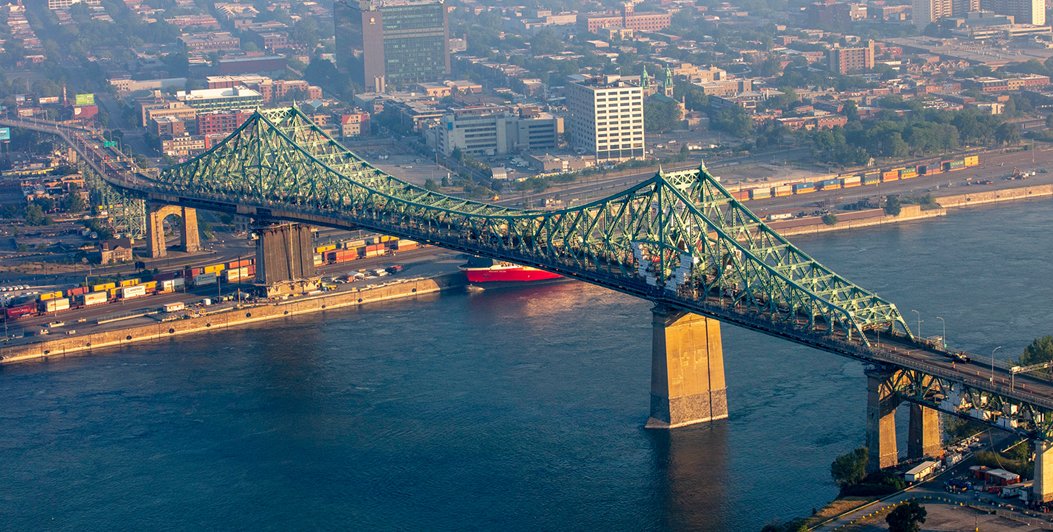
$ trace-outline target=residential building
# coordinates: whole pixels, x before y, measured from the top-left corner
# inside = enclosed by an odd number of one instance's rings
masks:
[[[204,53],[239,50],[241,43],[239,38],[234,36],[228,32],[215,32],[215,33],[183,35],[179,39],[188,53]]]
[[[93,6],[101,6],[101,0],[48,0],[48,9],[53,10],[68,9],[73,5],[83,3]]]
[[[350,74],[354,82],[368,91],[384,92],[388,84],[398,88],[424,81],[439,81],[451,72],[447,9],[443,0],[335,0],[334,5],[334,17],[336,28],[336,55],[338,66]]]
[[[864,46],[854,47],[835,47],[828,50],[829,67],[831,71],[841,75],[866,72],[874,68],[874,41],[867,41]]]
[[[197,116],[197,134],[202,136],[215,137],[225,136],[231,133],[247,120],[251,115],[253,111],[242,109],[244,110],[226,111],[215,111],[199,113]]]
[[[954,15],[954,0],[913,0],[913,6],[912,15],[914,24],[919,27],[923,27],[938,20],[950,17]]]
[[[521,109],[516,113],[505,107],[482,106],[453,110],[442,117],[440,124],[429,132],[429,143],[438,151],[449,157],[456,148],[469,155],[497,155],[523,151],[546,150],[556,148],[561,125],[560,119],[549,113]]]
[[[235,88],[212,89],[204,89],[185,91],[176,91],[175,98],[190,107],[202,111],[250,109],[259,107],[263,100],[262,95],[257,91],[243,87],[233,87]]]
[[[594,155],[597,160],[624,159],[642,157],[645,152],[645,135],[643,113],[643,88],[617,75],[610,75],[600,77],[580,79],[570,82],[566,88],[566,99],[569,112],[569,133],[571,142],[579,152]]]
[[[370,131],[370,114],[360,111],[354,112],[344,113],[340,115],[340,134],[342,138],[350,138],[368,135]]]
[[[194,136],[184,135],[167,139],[162,139],[161,144],[162,153],[171,157],[185,157],[195,155],[204,151],[210,147],[210,143],[208,137],[198,135]]]
[[[578,24],[581,29],[594,33],[606,28],[621,28],[643,32],[657,32],[669,27],[671,23],[671,13],[664,11],[636,13],[632,2],[625,2],[622,6],[621,13],[616,11],[597,13],[578,14]]]

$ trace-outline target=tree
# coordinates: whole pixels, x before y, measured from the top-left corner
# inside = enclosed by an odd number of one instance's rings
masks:
[[[63,205],[63,209],[68,213],[78,213],[83,211],[86,209],[86,205],[78,191],[73,190],[64,198]]]
[[[1021,135],[1019,125],[1007,123],[1003,123],[995,129],[995,140],[1001,144],[1014,144],[1020,141]]]
[[[28,204],[25,209],[25,220],[28,225],[33,226],[47,225],[51,223],[51,219],[46,215],[44,209],[39,205],[35,203]]]
[[[822,220],[824,224],[832,226],[838,224],[838,219],[836,214],[831,213],[823,215]]]
[[[1023,365],[1037,364],[1053,360],[1053,336],[1046,336],[1036,338],[1030,345],[1026,347],[1022,355],[1018,361],[1018,364]]]
[[[644,106],[644,112],[645,130],[655,132],[663,132],[674,128],[680,121],[680,113],[678,104],[674,101],[667,98],[652,97],[647,99]]]
[[[900,200],[897,195],[888,195],[886,201],[884,210],[887,215],[893,216],[897,216],[900,214],[902,205]]]
[[[858,122],[860,118],[858,110],[858,105],[854,100],[849,100],[844,103],[843,111],[848,121],[853,122]]]
[[[927,511],[914,500],[912,500],[907,503],[896,507],[886,518],[890,532],[916,532],[920,531],[920,525],[926,521]]]
[[[866,468],[868,461],[868,453],[867,448],[859,448],[837,457],[831,465],[831,475],[834,481],[842,488],[854,485],[862,482],[866,475]]]

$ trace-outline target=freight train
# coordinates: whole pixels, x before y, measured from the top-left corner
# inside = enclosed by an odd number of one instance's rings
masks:
[[[835,190],[873,185],[956,171],[980,165],[979,155],[970,155],[960,159],[949,160],[933,159],[922,164],[846,174],[821,176],[803,180],[773,185],[742,185],[728,187],[729,191],[735,199],[742,201],[755,200],[806,194],[823,190]]]

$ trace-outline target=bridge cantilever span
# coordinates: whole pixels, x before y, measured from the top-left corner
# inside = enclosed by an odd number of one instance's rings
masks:
[[[71,141],[110,184],[154,202],[242,214],[261,220],[284,220],[341,228],[360,227],[470,253],[534,266],[655,302],[655,342],[669,358],[659,361],[657,348],[652,368],[671,373],[704,360],[710,374],[683,387],[688,395],[674,397],[674,379],[652,379],[652,411],[657,403],[668,411],[681,407],[709,409],[696,419],[720,419],[723,379],[719,336],[714,324],[686,319],[687,312],[866,362],[872,402],[868,407],[868,436],[877,466],[896,463],[895,438],[888,438],[890,401],[906,400],[918,405],[917,434],[911,434],[912,454],[933,452],[931,408],[973,418],[1044,441],[1053,439],[1053,384],[1030,377],[1018,377],[1013,384],[1007,368],[981,375],[982,365],[963,361],[914,337],[894,304],[850,282],[799,250],[731,196],[702,165],[694,170],[659,174],[619,193],[578,207],[558,210],[522,210],[447,196],[394,178],[347,150],[295,109],[260,110],[221,143],[193,159],[151,175],[100,164],[95,149],[78,134]],[[1039,491],[1053,497],[1053,451],[1049,452],[1049,479]],[[665,418],[665,427],[681,424]]]

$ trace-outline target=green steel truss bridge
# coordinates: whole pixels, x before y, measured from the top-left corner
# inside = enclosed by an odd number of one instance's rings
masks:
[[[672,309],[689,312],[864,362],[881,380],[882,393],[960,416],[973,418],[1044,441],[1053,439],[1053,383],[1024,375],[1013,377],[1008,366],[972,354],[967,364],[926,340],[914,337],[896,306],[825,267],[773,230],[725,190],[705,168],[659,174],[619,193],[581,206],[559,210],[522,210],[444,195],[390,176],[340,145],[296,109],[260,110],[221,143],[185,163],[151,173],[105,163],[97,142],[82,131],[34,122],[0,119],[0,124],[51,132],[65,137],[112,186],[156,204],[171,204],[246,215],[259,219],[292,221],[339,228],[364,228],[459,251],[540,268],[641,298]]]

